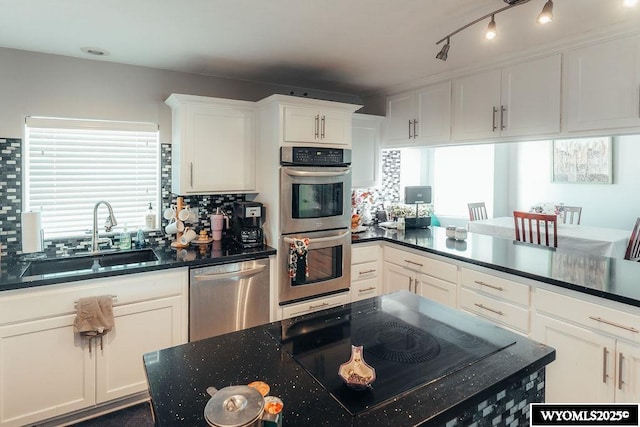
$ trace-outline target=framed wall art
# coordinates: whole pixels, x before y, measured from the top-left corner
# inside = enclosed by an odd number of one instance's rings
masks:
[[[556,183],[613,184],[613,174],[612,137],[592,137],[588,138],[565,139],[552,141],[551,182]]]

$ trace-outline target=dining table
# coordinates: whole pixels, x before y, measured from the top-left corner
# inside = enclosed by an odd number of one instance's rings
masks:
[[[564,250],[575,251],[615,258],[624,258],[627,244],[632,230],[626,230],[594,226],[558,223],[557,224],[558,247]],[[497,217],[482,220],[470,221],[467,228],[470,232],[506,238],[515,239],[515,223],[513,217]],[[540,231],[544,234],[544,227]]]

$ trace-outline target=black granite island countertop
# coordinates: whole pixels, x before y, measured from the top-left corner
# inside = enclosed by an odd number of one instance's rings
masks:
[[[81,280],[138,273],[159,270],[183,267],[201,267],[264,258],[277,254],[276,250],[268,246],[256,248],[243,248],[239,246],[232,240],[224,239],[224,240],[205,245],[194,245],[181,249],[173,249],[169,245],[149,247],[145,248],[153,251],[158,260],[105,267],[94,270],[89,269],[50,274],[36,275],[21,277],[31,262],[39,261],[23,261],[21,257],[15,256],[2,257],[0,261],[0,292],[10,290],[77,281]],[[137,250],[104,250],[98,254],[122,253],[134,252]],[[68,258],[87,256],[92,254],[76,254]]]
[[[345,310],[354,317],[375,307],[403,304],[410,308],[401,312],[425,314],[438,313],[438,319],[448,319],[451,323],[471,321],[476,328],[487,328],[510,345],[461,368],[435,378],[353,416],[294,358],[285,340],[283,345],[273,332],[281,330],[287,320],[144,354],[144,361],[155,419],[158,426],[205,426],[204,409],[210,397],[205,390],[211,386],[219,389],[232,385],[242,385],[258,380],[270,384],[270,395],[280,397],[284,403],[284,426],[388,426],[443,425],[449,422],[467,422],[482,417],[492,419],[503,416],[522,421],[526,418],[526,401],[544,401],[544,367],[555,359],[555,350],[479,319],[405,291],[394,293],[295,318],[296,323],[319,316],[344,316]],[[519,388],[530,395],[525,399],[510,392]],[[349,357],[348,351],[344,356],[345,362]]]
[[[433,226],[426,229],[407,229],[403,232],[372,226],[364,232],[353,235],[352,243],[356,244],[379,240],[430,253],[545,283],[631,305],[640,308],[640,263],[614,258],[599,256],[573,251],[565,251],[560,248],[555,249],[520,243],[513,240],[469,232],[466,241],[458,241],[446,238],[446,228]]]

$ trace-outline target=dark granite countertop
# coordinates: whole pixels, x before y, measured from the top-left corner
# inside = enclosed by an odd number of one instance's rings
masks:
[[[380,240],[392,243],[522,277],[627,304],[640,307],[640,263],[625,260],[582,253],[564,251],[560,249],[551,249],[524,244],[508,239],[473,233],[469,233],[465,242],[446,238],[446,231],[444,227],[432,227],[425,229],[406,229],[404,233],[373,226],[362,233],[354,234],[352,241],[355,244]]]
[[[168,246],[158,246],[150,247],[156,255],[159,260],[118,266],[101,268],[97,271],[85,270],[54,274],[20,277],[28,266],[29,262],[21,261],[20,257],[3,257],[0,261],[0,291],[32,287],[90,279],[182,267],[193,267],[206,266],[268,257],[277,253],[274,248],[267,246],[256,248],[242,249],[231,240],[223,240],[215,244],[201,245],[192,245],[184,249],[174,249]],[[102,253],[119,252],[127,251],[102,251]]]
[[[555,350],[499,327],[500,332],[516,343],[473,364],[398,397],[386,404],[354,417],[344,410],[331,395],[302,368],[266,330],[280,326],[280,321],[270,324],[182,345],[146,354],[144,360],[157,426],[186,426],[207,425],[202,414],[209,397],[206,387],[213,386],[219,389],[226,386],[246,384],[257,380],[264,381],[270,385],[270,395],[281,397],[284,403],[284,426],[391,426],[396,427],[420,425],[441,425],[472,405],[480,403],[490,394],[523,377],[539,370],[555,359]],[[366,310],[372,304],[382,304],[385,299],[414,298],[416,306],[423,306],[419,301],[428,301],[421,297],[402,291],[392,294],[361,301],[325,311]],[[458,317],[471,315],[431,302],[449,312],[447,316]],[[473,322],[489,322],[474,317]]]

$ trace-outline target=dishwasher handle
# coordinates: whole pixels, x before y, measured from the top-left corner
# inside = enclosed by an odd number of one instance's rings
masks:
[[[211,273],[194,275],[192,279],[199,280],[212,280],[234,278],[245,278],[249,277],[254,276],[264,271],[267,267],[267,265],[257,265],[259,266],[250,269],[230,272]]]

